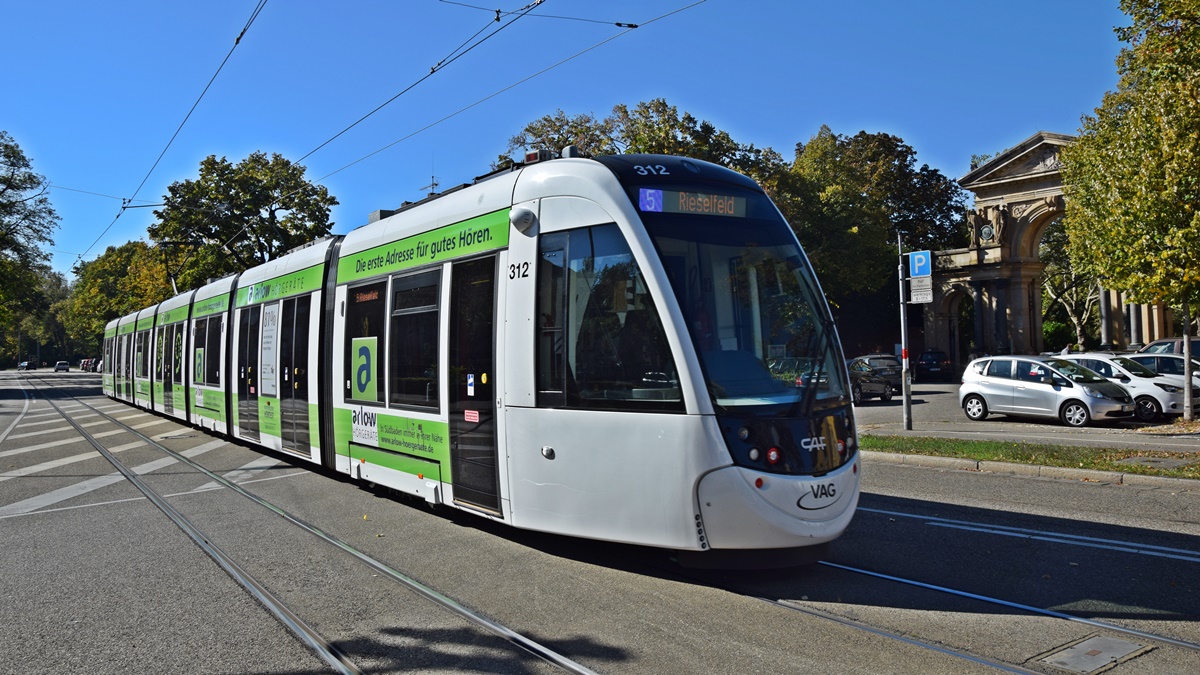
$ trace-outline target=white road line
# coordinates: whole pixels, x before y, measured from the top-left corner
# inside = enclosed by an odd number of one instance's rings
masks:
[[[988,525],[938,517],[868,508],[859,506],[859,511],[922,520],[927,525],[952,528],[1004,536],[1021,537],[1043,541],[1094,548],[1098,548],[1196,562],[1200,562],[1200,555],[1195,551],[1152,545],[1141,544],[1125,541],[1059,533],[1047,531],[998,525]]]
[[[53,433],[68,431],[73,431],[75,427],[69,426],[58,427],[20,434],[16,434],[9,436],[9,440],[41,436]],[[109,423],[105,420],[101,420],[79,425],[85,428],[103,425]]]
[[[23,429],[31,427],[58,423],[61,418],[57,419],[55,419],[33,422],[26,422],[19,425],[17,427]],[[71,417],[77,420],[90,417],[97,417],[99,413],[86,413],[88,414],[75,415]]]
[[[98,452],[92,451],[30,466],[4,473],[0,473],[0,482],[50,470],[78,462],[103,456]],[[144,441],[137,441],[109,449],[114,453],[145,445]]]
[[[30,409],[31,398],[29,392],[25,389],[21,380],[16,380],[20,386],[21,390],[25,397],[23,409],[21,413],[14,420],[4,432],[0,434],[0,443],[4,442],[14,427],[23,419]]]
[[[223,477],[231,482],[243,482],[255,476],[265,470],[284,463],[282,460],[267,456],[263,456],[255,459],[239,468],[223,475]],[[195,489],[195,491],[204,491],[224,487],[214,481],[212,481]]]
[[[76,437],[20,448],[4,451],[0,451],[0,458],[22,454],[38,450],[86,442],[82,437]],[[122,433],[128,433],[124,429],[119,429],[92,434],[93,438],[102,438]]]
[[[124,480],[124,476],[119,471],[114,473],[87,480],[15,503],[0,507],[0,518],[28,513],[102,488]],[[166,457],[134,467],[130,470],[139,475],[155,471],[175,464],[179,461],[173,457]],[[180,453],[189,459],[226,444],[225,440],[215,440]]]

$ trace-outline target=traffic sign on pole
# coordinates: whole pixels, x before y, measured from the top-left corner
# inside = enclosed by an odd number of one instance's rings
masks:
[[[909,277],[930,277],[932,273],[932,258],[931,251],[915,251],[909,253]]]

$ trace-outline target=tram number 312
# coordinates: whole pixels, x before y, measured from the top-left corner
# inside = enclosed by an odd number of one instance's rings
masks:
[[[529,270],[530,264],[527,262],[520,262],[522,263],[510,264],[508,267],[508,279],[529,278]]]

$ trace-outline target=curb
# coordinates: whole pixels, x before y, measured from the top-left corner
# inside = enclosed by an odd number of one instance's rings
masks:
[[[891,453],[875,451],[860,450],[864,460],[881,463],[942,469],[982,472],[1119,485],[1160,488],[1178,491],[1200,491],[1200,480],[1150,476],[1129,473],[1011,463],[985,460]]]

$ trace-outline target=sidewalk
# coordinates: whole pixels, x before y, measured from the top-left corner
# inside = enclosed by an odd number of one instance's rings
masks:
[[[940,469],[998,473],[1022,476],[1157,488],[1183,492],[1200,491],[1200,481],[1187,479],[1149,476],[1139,474],[1021,464],[993,461],[919,455],[912,455],[862,450],[864,462],[896,464]]]

